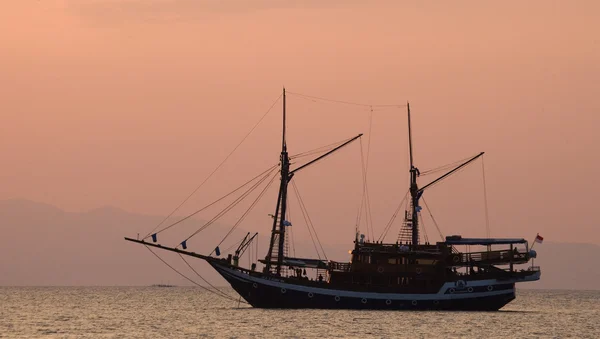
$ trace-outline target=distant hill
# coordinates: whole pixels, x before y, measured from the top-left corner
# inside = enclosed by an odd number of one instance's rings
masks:
[[[191,284],[158,260],[142,246],[124,241],[123,236],[137,237],[137,232],[148,231],[161,221],[162,217],[133,214],[115,207],[104,207],[84,213],[69,213],[52,206],[24,200],[0,200],[0,285],[8,286],[21,285],[149,285],[159,283],[182,285]],[[600,246],[593,244],[547,243],[535,246],[539,257],[535,264],[542,266],[542,281],[519,285],[524,288],[555,289],[600,289],[600,271],[595,264],[600,258]],[[198,253],[208,253],[230,228],[226,225],[216,225],[192,240],[189,245]],[[181,226],[181,232],[168,235],[160,235],[159,242],[170,245],[176,244],[192,231],[202,224],[202,220],[192,220]],[[330,259],[346,261],[352,243],[344,244],[323,244]],[[191,260],[195,267],[212,282],[219,285],[226,284],[205,262]],[[165,259],[190,277],[195,276],[175,254],[163,253]],[[296,238],[297,251],[303,255],[314,252],[310,240]],[[240,228],[234,232],[221,248],[225,248],[242,238],[247,231]],[[259,257],[265,256],[267,235],[263,234],[260,239]]]

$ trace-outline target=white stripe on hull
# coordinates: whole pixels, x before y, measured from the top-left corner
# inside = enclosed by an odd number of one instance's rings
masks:
[[[248,283],[255,283],[258,285],[263,285],[286,290],[325,295],[344,297],[374,299],[407,300],[450,300],[476,298],[494,296],[514,293],[514,288],[499,290],[494,290],[493,287],[497,285],[503,285],[515,282],[515,280],[500,281],[493,279],[474,281],[469,281],[467,286],[493,286],[491,291],[464,293],[449,294],[444,293],[451,288],[455,288],[455,282],[446,282],[436,294],[409,294],[387,293],[364,292],[341,290],[305,286],[254,277],[243,273],[237,270],[224,267],[214,267],[223,274],[231,278]]]

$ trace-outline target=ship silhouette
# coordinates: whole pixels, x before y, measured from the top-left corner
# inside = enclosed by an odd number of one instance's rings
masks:
[[[420,242],[420,210],[424,191],[483,156],[482,152],[457,164],[436,179],[422,186],[417,183],[421,174],[414,162],[413,155],[410,105],[406,104],[408,121],[408,141],[410,153],[410,185],[407,195],[408,200],[401,229],[396,242],[369,241],[356,229],[350,262],[340,262],[315,258],[291,258],[286,241],[286,231],[292,224],[288,219],[288,188],[294,175],[360,138],[361,134],[334,145],[315,158],[292,170],[286,142],[286,93],[283,89],[283,122],[281,152],[278,166],[256,177],[251,189],[259,187],[258,183],[268,182],[267,187],[277,176],[280,180],[274,214],[269,215],[272,219],[272,227],[266,256],[247,267],[240,266],[240,258],[254,242],[257,234],[246,234],[233,253],[221,256],[218,245],[209,256],[187,250],[187,239],[174,247],[158,244],[158,234],[176,224],[170,225],[141,239],[124,238],[151,248],[156,248],[203,260],[210,264],[249,305],[260,308],[282,308],[417,310],[498,310],[515,298],[515,283],[540,280],[541,269],[533,264],[536,253],[524,238],[472,238],[452,235],[437,243]],[[518,269],[514,266],[531,263],[526,269]]]

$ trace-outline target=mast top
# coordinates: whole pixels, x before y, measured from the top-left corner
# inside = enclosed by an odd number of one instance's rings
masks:
[[[410,164],[410,169],[413,170],[413,157],[412,140],[411,121],[410,109],[410,105],[408,101],[407,102],[408,124],[408,130],[409,144]]]
[[[283,99],[283,122],[282,141],[282,153],[287,151],[286,138],[286,90],[284,86],[283,89],[283,95],[282,93]]]

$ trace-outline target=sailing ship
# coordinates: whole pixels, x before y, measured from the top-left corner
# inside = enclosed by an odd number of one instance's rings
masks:
[[[291,256],[285,245],[290,222],[286,218],[288,214],[288,186],[293,176],[300,170],[324,158],[360,138],[362,134],[349,139],[303,165],[291,170],[286,140],[286,93],[283,89],[283,122],[282,145],[278,167],[280,182],[266,257],[243,268],[239,260],[258,235],[247,234],[234,252],[222,257],[218,246],[209,256],[187,250],[186,240],[174,247],[157,244],[157,233],[150,234],[144,239],[124,238],[129,241],[160,249],[203,260],[215,269],[249,305],[260,308],[296,309],[300,308],[331,309],[424,310],[461,310],[484,311],[498,310],[515,298],[515,283],[540,280],[541,270],[532,263],[537,254],[524,238],[469,238],[454,234],[436,243],[420,243],[420,201],[425,190],[481,157],[483,152],[457,165],[436,179],[423,186],[417,184],[420,173],[413,160],[410,107],[407,103],[410,175],[409,200],[397,242],[368,241],[363,234],[355,232],[350,262],[343,262],[313,258],[299,258]],[[521,270],[517,266],[531,262],[531,266]],[[262,264],[262,269],[257,269],[257,264]]]

